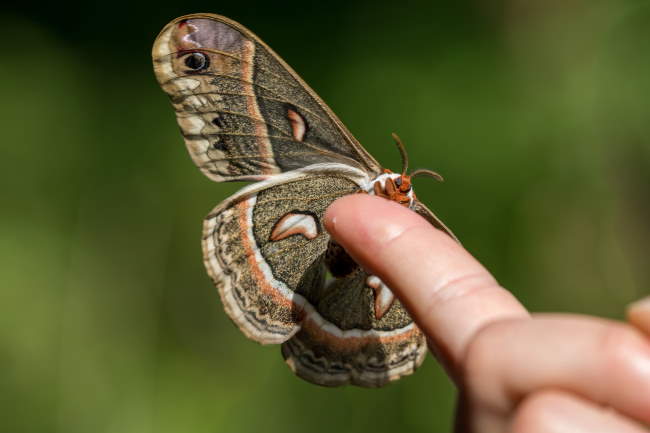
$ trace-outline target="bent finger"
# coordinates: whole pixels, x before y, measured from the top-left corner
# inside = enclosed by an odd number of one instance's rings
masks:
[[[542,315],[530,320],[519,320],[497,323],[481,331],[469,348],[465,365],[465,384],[472,393],[469,398],[473,407],[484,407],[497,408],[502,413],[510,413],[518,401],[525,396],[549,388],[561,388],[605,406],[610,406],[632,418],[648,423],[650,418],[650,345],[645,337],[633,328],[619,323],[585,316],[553,315]]]
[[[511,422],[509,433],[564,433],[568,432],[577,433],[648,433],[647,429],[611,409],[597,405],[578,396],[559,390],[545,390],[526,397],[523,402],[519,405]]]

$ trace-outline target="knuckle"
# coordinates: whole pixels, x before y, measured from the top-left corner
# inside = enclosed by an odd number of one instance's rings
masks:
[[[620,368],[625,370],[636,355],[643,351],[647,353],[647,349],[648,345],[644,338],[636,330],[626,325],[613,323],[603,328],[599,343],[600,346],[599,351],[603,356],[606,364],[604,369],[618,372]]]
[[[503,388],[499,382],[500,354],[494,350],[496,340],[500,339],[500,334],[506,330],[512,320],[503,320],[490,323],[478,330],[468,344],[462,362],[462,374],[464,383],[467,389],[471,390],[476,399],[493,401],[502,399],[498,397],[503,392]]]
[[[597,349],[601,354],[601,360],[600,371],[605,372],[608,376],[609,381],[617,384],[619,397],[629,401],[632,406],[637,407],[646,412],[650,405],[650,393],[639,390],[648,389],[650,382],[650,345],[645,337],[633,328],[623,324],[611,324],[605,328],[601,336],[600,342],[601,348]],[[611,397],[607,391],[600,396],[601,401],[609,401]]]
[[[492,290],[500,287],[496,281],[489,273],[482,271],[476,271],[478,272],[462,274],[454,278],[445,281],[432,291],[432,294],[438,302],[442,302],[475,296],[480,293],[487,290]]]
[[[481,271],[471,273],[467,273],[456,276],[443,281],[429,291],[426,303],[425,315],[434,315],[439,310],[452,303],[461,304],[466,300],[473,298],[479,298],[485,293],[496,289],[503,290],[489,273]]]
[[[465,372],[465,377],[470,379],[476,377],[481,377],[488,373],[493,366],[493,353],[490,349],[492,346],[492,336],[499,323],[493,323],[485,326],[477,332],[468,344],[464,357],[463,364]]]

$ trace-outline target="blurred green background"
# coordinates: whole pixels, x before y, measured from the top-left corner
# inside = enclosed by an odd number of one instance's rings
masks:
[[[2,10],[0,33],[5,46],[0,66],[2,212],[0,218],[0,430],[4,432],[118,433],[221,432],[450,431],[455,390],[432,358],[416,374],[380,390],[318,388],[294,377],[282,361],[278,347],[262,347],[248,340],[228,321],[202,265],[199,239],[203,215],[242,185],[212,183],[193,166],[184,148],[168,100],[154,80],[149,47],[164,24],[176,16],[196,11],[224,14],[248,26],[280,54],[326,100],[362,143],[385,165],[397,170],[401,163],[389,133],[398,132],[406,144],[414,167],[434,168],[448,179],[442,184],[420,178],[416,193],[455,231],[466,247],[533,311],[574,311],[622,319],[625,304],[649,292],[650,200],[650,2],[637,0],[439,1],[220,2],[160,1],[149,4],[118,0],[104,3],[17,5]]]

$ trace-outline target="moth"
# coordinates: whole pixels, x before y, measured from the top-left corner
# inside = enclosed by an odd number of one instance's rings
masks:
[[[254,181],[220,204],[204,220],[202,244],[205,266],[221,297],[226,312],[246,336],[262,344],[281,344],[282,355],[291,369],[301,378],[323,386],[355,385],[376,388],[411,373],[423,362],[427,349],[425,338],[391,290],[376,276],[367,274],[324,230],[322,219],[327,206],[339,197],[360,192],[381,196],[410,208],[453,237],[443,223],[416,198],[410,181],[418,175],[440,176],[425,169],[407,174],[407,160],[403,145],[395,135],[404,162],[401,174],[381,167],[307,84],[276,54],[247,28],[225,17],[209,14],[194,14],[177,18],[164,27],[155,41],[152,52],[155,75],[163,90],[169,95],[183,138],[193,161],[206,176],[215,181]]]

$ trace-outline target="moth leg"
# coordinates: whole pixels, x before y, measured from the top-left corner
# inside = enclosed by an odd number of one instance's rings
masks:
[[[388,197],[392,200],[394,200],[398,192],[394,180],[391,178],[387,178],[385,184],[385,192]]]
[[[373,186],[373,190],[375,195],[381,197],[385,198],[389,198],[389,197],[383,189],[379,182],[375,182]]]

